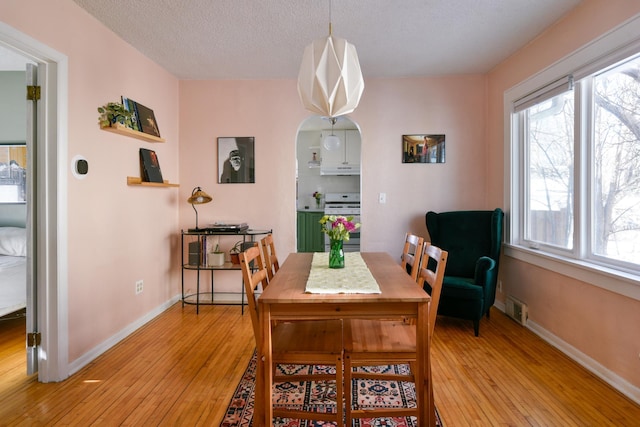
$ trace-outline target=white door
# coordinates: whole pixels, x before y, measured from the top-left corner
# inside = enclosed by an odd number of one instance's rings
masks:
[[[36,116],[37,112],[36,101],[27,99],[26,117],[27,129],[26,134],[27,156],[27,217],[26,226],[28,242],[27,249],[27,297],[26,320],[27,344],[27,374],[30,375],[38,371],[38,353],[39,331],[37,319],[37,298],[36,287],[37,279],[36,275],[37,269],[36,250],[37,246],[35,228],[37,223],[35,202],[37,199],[35,194],[36,162]],[[26,86],[37,87],[37,66],[32,64],[26,64]]]
[[[29,124],[26,138],[30,165],[28,170],[27,223],[29,242],[27,254],[28,274],[27,301],[27,332],[39,332],[40,346],[28,348],[27,353],[28,372],[38,372],[38,380],[42,382],[61,381],[68,377],[69,368],[68,361],[67,278],[66,175],[58,171],[66,169],[68,90],[68,57],[0,21],[0,44],[18,52],[26,58],[27,62],[35,64],[27,73],[31,82],[35,82],[36,75],[42,93],[39,101],[30,103],[27,120]]]

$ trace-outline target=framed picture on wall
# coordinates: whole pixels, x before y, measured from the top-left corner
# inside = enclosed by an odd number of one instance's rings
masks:
[[[14,143],[0,143],[0,203],[26,203],[26,197],[27,151],[26,142],[16,142]]]
[[[445,163],[445,134],[415,134],[413,135],[402,135],[402,163]]]
[[[218,137],[218,183],[255,183],[255,162],[254,137]]]

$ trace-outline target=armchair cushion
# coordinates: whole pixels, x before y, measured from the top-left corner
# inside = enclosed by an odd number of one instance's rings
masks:
[[[473,279],[453,276],[447,276],[442,284],[446,283],[447,290],[446,293],[448,297],[459,299],[466,299],[479,300],[483,298],[483,288],[475,284]]]

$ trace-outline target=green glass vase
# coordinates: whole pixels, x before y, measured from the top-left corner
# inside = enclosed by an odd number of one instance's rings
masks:
[[[343,240],[337,239],[330,239],[329,265],[329,268],[344,268],[345,264],[344,261]]]

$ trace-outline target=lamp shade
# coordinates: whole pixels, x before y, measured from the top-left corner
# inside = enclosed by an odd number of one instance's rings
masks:
[[[355,46],[342,39],[330,35],[325,39],[316,40],[305,48],[298,78],[298,92],[304,106],[307,110],[323,116],[334,117],[350,113],[358,106],[364,87],[364,82]]]
[[[192,195],[188,198],[187,202],[193,205],[194,204],[201,204],[208,203],[212,201],[212,197],[206,193],[207,192],[202,191],[200,187],[193,188]]]
[[[336,135],[330,134],[332,135],[327,135],[323,140],[323,145],[325,149],[329,151],[333,151],[339,149],[341,145],[341,143],[340,138]]]
[[[199,230],[198,223],[198,213],[195,205],[203,204],[208,203],[212,201],[212,197],[206,193],[207,192],[202,191],[200,187],[195,187],[192,191],[192,195],[186,201],[191,204],[194,211],[196,215],[196,226],[195,230]]]

